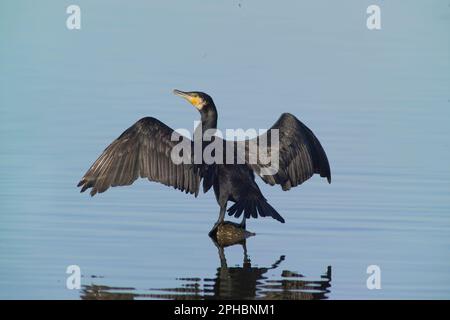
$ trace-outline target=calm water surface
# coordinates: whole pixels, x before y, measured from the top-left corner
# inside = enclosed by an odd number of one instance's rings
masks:
[[[0,3],[0,242],[0,298],[62,299],[133,298],[206,298],[307,299],[450,298],[450,9],[448,1],[399,1],[382,3],[382,31],[370,31],[365,27],[366,7],[375,1],[349,1],[342,3],[289,1],[282,5],[267,1],[230,1],[225,3],[137,1],[126,7],[119,1],[76,1],[82,10],[82,30],[69,32],[65,26],[67,1],[20,1]],[[264,194],[286,220],[286,225],[267,219],[250,220],[247,228],[257,234],[242,245],[219,248],[206,234],[217,218],[218,208],[212,192],[195,198],[155,183],[140,180],[130,187],[114,188],[94,198],[79,193],[75,184],[105,147],[125,129],[142,116],[155,116],[173,128],[191,128],[199,113],[171,93],[172,88],[205,91],[212,95],[219,110],[219,128],[269,128],[283,111],[294,113],[312,129],[321,141],[329,157],[333,180],[331,186],[317,177],[288,192],[259,183]],[[79,265],[83,274],[81,290],[66,290],[66,266]],[[366,289],[366,267],[378,264],[382,273],[382,290]]]

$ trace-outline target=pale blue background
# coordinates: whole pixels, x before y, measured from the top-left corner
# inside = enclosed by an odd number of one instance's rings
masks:
[[[212,95],[219,110],[219,128],[268,128],[283,111],[292,112],[314,130],[329,155],[333,178],[331,186],[317,177],[288,193],[260,184],[266,196],[287,221],[284,225],[269,219],[250,220],[248,227],[258,235],[247,242],[253,264],[267,267],[283,254],[287,257],[278,270],[269,276],[277,277],[284,268],[317,277],[331,264],[334,274],[328,298],[450,298],[450,91],[450,1],[443,1],[169,1],[18,1],[0,1],[0,298],[79,298],[79,292],[65,289],[66,265],[79,264],[85,276],[83,282],[134,288],[138,289],[176,287],[178,277],[213,277],[219,264],[216,249],[206,235],[219,213],[212,192],[196,199],[160,185],[139,180],[132,187],[116,188],[94,198],[78,193],[75,184],[103,149],[126,128],[143,115],[155,116],[173,128],[192,127],[199,114],[171,92],[173,88],[204,91]],[[366,287],[366,266],[376,264],[382,268],[382,290],[369,292]],[[82,11],[82,30],[70,32],[65,25],[67,5],[78,4]],[[369,31],[366,27],[366,7],[378,3],[382,11],[382,31]],[[242,264],[242,250],[235,246],[226,250],[229,265]],[[100,275],[104,277],[93,281],[87,276]]]

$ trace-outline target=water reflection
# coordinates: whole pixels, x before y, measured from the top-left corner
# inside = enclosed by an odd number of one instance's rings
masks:
[[[331,266],[328,266],[324,274],[320,275],[319,279],[309,279],[299,273],[283,269],[278,276],[268,274],[269,270],[279,269],[286,256],[280,256],[270,267],[258,267],[252,265],[247,253],[246,239],[235,245],[241,246],[243,251],[243,261],[242,266],[228,267],[224,247],[213,240],[213,244],[217,247],[220,263],[214,278],[176,278],[181,282],[176,288],[156,288],[141,290],[136,288],[116,287],[95,284],[83,286],[81,293],[81,299],[88,300],[135,299],[168,299],[183,300],[206,299],[261,299],[284,300],[303,300],[326,299],[331,287]]]

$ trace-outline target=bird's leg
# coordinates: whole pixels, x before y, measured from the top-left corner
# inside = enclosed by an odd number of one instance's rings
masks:
[[[224,222],[225,215],[226,211],[226,204],[220,207],[220,211],[218,219],[216,223],[218,225]]]
[[[240,222],[239,226],[244,229],[246,228],[246,218],[245,213],[243,213],[243,217],[241,223]]]
[[[217,221],[214,225],[212,229],[210,230],[209,235],[209,236],[213,236],[216,231],[216,230],[220,224],[222,224],[224,221],[226,210],[226,204],[220,207],[220,211],[219,216]]]

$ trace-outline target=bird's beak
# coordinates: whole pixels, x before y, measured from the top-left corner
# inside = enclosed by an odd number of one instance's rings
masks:
[[[198,97],[193,97],[189,92],[185,92],[180,90],[174,89],[173,92],[174,94],[183,98],[187,100],[195,107],[199,110],[201,109],[202,102],[200,98]]]
[[[190,96],[189,95],[187,92],[184,92],[180,90],[174,89],[173,92],[175,95],[182,97],[186,99],[189,99]]]

